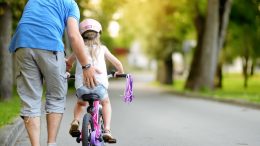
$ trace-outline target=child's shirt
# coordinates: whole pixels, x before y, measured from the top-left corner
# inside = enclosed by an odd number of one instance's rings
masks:
[[[101,71],[101,74],[97,73],[95,73],[95,76],[97,83],[102,84],[107,90],[109,83],[108,85],[107,69],[105,59],[105,50],[107,49],[106,46],[102,45],[97,54],[96,59],[92,59],[90,56],[88,61],[89,63],[100,71]],[[79,62],[77,58],[76,70],[75,77],[75,88],[77,89],[84,85],[83,82],[83,72],[81,64]]]

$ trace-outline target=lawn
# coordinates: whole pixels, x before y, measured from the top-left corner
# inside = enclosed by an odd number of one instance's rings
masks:
[[[8,101],[0,102],[0,128],[4,125],[9,124],[19,115],[20,107],[20,100],[18,96],[16,94],[12,99]]]
[[[259,73],[249,78],[248,84],[248,88],[244,88],[244,82],[243,78],[241,74],[224,74],[223,83],[223,88],[221,89],[217,89],[213,91],[208,90],[204,90],[199,92],[196,92],[196,94],[200,94],[204,96],[211,96],[215,98],[226,99],[235,99],[242,100],[255,103],[260,103],[260,75]],[[185,81],[183,80],[177,80],[179,79],[175,80],[175,84],[173,86],[173,90],[180,92],[187,92],[191,94],[195,92],[188,91],[185,91],[183,88]]]

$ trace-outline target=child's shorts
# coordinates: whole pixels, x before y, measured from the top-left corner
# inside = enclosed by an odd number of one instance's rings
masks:
[[[108,98],[108,94],[107,90],[102,84],[98,84],[96,87],[92,88],[87,88],[86,86],[82,86],[76,90],[76,95],[80,101],[81,99],[82,101],[82,95],[87,94],[94,93],[98,95],[100,99],[101,100],[105,100],[103,99]]]

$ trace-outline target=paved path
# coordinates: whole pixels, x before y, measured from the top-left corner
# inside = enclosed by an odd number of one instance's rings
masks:
[[[201,99],[185,98],[164,93],[155,88],[151,88],[144,83],[150,79],[145,76],[134,76],[135,82],[134,89],[136,98],[133,103],[129,104],[124,103],[119,95],[123,94],[124,83],[115,81],[111,82],[111,88],[110,92],[113,111],[112,120],[112,134],[118,139],[118,143],[112,145],[117,146],[260,146],[260,111],[248,108],[230,105],[212,101],[206,101]],[[58,139],[59,146],[80,146],[75,141],[68,133],[70,123],[72,119],[72,111],[75,101],[75,97],[70,96],[67,101],[67,108],[62,123]],[[42,131],[41,142],[42,146],[46,146],[46,128],[45,121],[43,118],[41,127]],[[17,146],[28,146],[28,139],[26,133],[17,141]]]

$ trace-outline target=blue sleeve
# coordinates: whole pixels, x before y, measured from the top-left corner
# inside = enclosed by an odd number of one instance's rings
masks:
[[[79,8],[76,2],[74,1],[76,0],[71,0],[70,10],[69,8],[69,10],[67,20],[69,17],[73,17],[74,18],[79,22],[80,18],[80,13]]]

